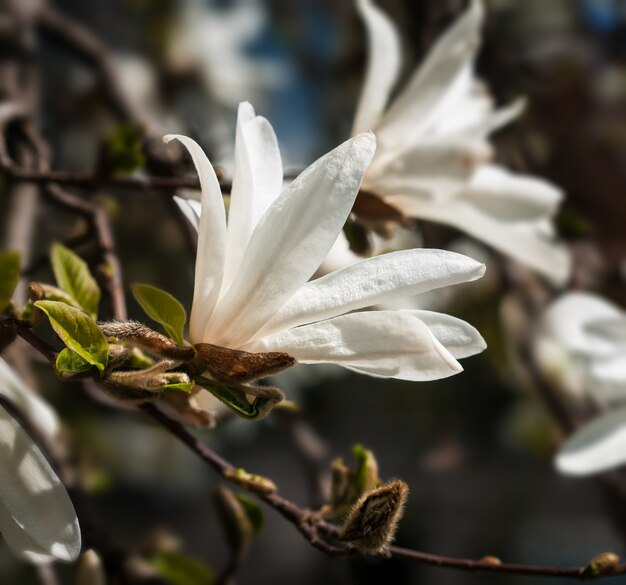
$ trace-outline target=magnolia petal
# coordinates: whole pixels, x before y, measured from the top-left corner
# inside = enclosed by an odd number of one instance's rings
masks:
[[[359,101],[352,131],[353,136],[361,132],[374,129],[380,119],[389,98],[391,90],[397,79],[401,64],[401,48],[399,36],[395,27],[388,17],[369,0],[357,0],[357,8],[366,26],[368,41],[368,59],[365,80]]]
[[[483,213],[504,221],[531,221],[553,215],[556,211],[563,197],[563,192],[551,183],[531,176],[514,174],[501,167],[493,165],[483,165],[475,173],[467,188],[460,193],[459,197],[477,206]]]
[[[462,201],[450,200],[441,202],[427,201],[422,198],[402,195],[388,197],[384,200],[402,211],[405,215],[443,223],[457,228],[537,271],[556,284],[563,285],[569,277],[571,268],[571,258],[566,247],[546,236],[543,224],[536,222],[507,223],[496,220],[470,204]]]
[[[615,315],[611,317],[597,319],[590,322],[586,325],[586,330],[591,334],[602,338],[613,343],[626,344],[626,314],[620,311],[619,317]]]
[[[193,342],[201,341],[201,336],[216,304],[222,283],[226,243],[226,218],[220,185],[210,162],[198,144],[190,138],[179,135],[168,135],[163,138],[166,143],[176,138],[186,147],[192,158],[200,179],[202,191],[202,213],[199,220],[198,242],[196,262],[194,294],[190,322],[190,337]]]
[[[81,545],[81,534],[74,508],[65,488],[35,443],[4,408],[0,407],[0,531],[7,544],[19,558],[32,562],[46,562],[57,559],[68,562],[74,561],[79,556]]]
[[[407,123],[411,122],[411,134],[417,134],[422,126],[427,124],[437,108],[445,106],[444,95],[455,87],[455,81],[463,77],[467,78],[467,69],[471,66],[479,46],[480,37],[479,33],[483,18],[483,9],[480,0],[473,0],[470,6],[465,12],[439,39],[421,66],[384,116],[377,129],[377,134],[382,146],[397,144],[405,141],[407,136]]]
[[[282,190],[283,172],[277,138],[271,125],[265,118],[255,115],[254,110],[248,102],[240,103],[237,125],[233,182],[231,193],[228,227],[227,247],[223,289],[225,291],[234,278],[238,269],[251,235],[260,218]]]
[[[10,399],[21,412],[40,430],[50,439],[55,438],[58,434],[60,430],[60,422],[56,414],[49,405],[34,392],[18,377],[10,366],[0,357],[0,393]]]
[[[591,356],[598,356],[610,354],[615,350],[615,342],[589,332],[587,325],[600,320],[622,319],[622,313],[618,307],[596,295],[580,292],[566,294],[550,305],[544,315],[542,324],[547,333],[559,342],[562,346],[571,351]]]
[[[173,197],[175,202],[184,216],[195,230],[198,232],[201,213],[201,203],[198,201],[181,197],[176,195]]]
[[[279,351],[287,353],[303,363],[332,363],[380,377],[394,378],[415,381],[433,380],[450,376],[462,371],[462,367],[445,347],[440,343],[423,322],[408,311],[371,311],[345,315],[324,321],[287,330],[275,335],[259,339],[248,346],[247,351]]]
[[[426,324],[435,337],[456,359],[460,359],[472,356],[482,352],[486,349],[487,345],[485,341],[477,330],[473,326],[462,320],[446,314],[422,310],[409,311],[412,314]]]
[[[469,180],[478,167],[491,159],[493,152],[491,146],[482,139],[477,140],[453,138],[445,139],[421,140],[408,146],[399,153],[392,151],[388,156],[384,155],[376,159],[367,175],[368,179],[381,183],[387,191],[392,184],[402,187],[403,181],[412,181],[416,176],[421,179],[432,178],[444,178],[448,180],[461,181]]]
[[[293,181],[262,217],[251,238],[238,274],[220,303],[219,319],[214,320],[205,333],[203,341],[235,349],[247,341],[279,310],[298,288],[308,281],[330,250],[349,214],[364,173],[371,161],[375,150],[375,136],[371,133],[364,133],[344,143],[311,165]]]
[[[486,136],[506,125],[520,116],[526,108],[527,102],[525,98],[518,98],[507,106],[498,109],[491,114],[484,125],[478,129],[482,136]]]
[[[259,336],[267,335],[283,329],[330,318],[347,312],[452,285],[477,279],[484,274],[485,266],[470,258],[453,252],[431,249],[412,249],[389,253],[362,261],[312,281],[300,288],[260,332]]]
[[[605,414],[595,419],[581,428],[563,445],[556,458],[556,467],[560,472],[571,475],[589,475],[606,471],[622,465],[626,462],[626,407]]]
[[[626,348],[622,348],[620,353],[607,358],[598,358],[593,361],[590,370],[591,377],[599,381],[610,383],[615,385],[619,385],[624,391],[622,398],[626,398]]]

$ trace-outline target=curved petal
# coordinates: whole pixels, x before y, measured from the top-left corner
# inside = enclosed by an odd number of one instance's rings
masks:
[[[564,295],[550,305],[543,316],[543,326],[547,333],[557,340],[561,345],[569,350],[586,355],[595,356],[607,355],[615,351],[615,345],[613,341],[604,339],[600,336],[588,334],[587,325],[600,319],[618,319],[622,318],[622,312],[614,305],[596,295],[580,292],[575,292]]]
[[[460,192],[458,196],[480,208],[483,213],[504,221],[531,221],[553,215],[556,211],[563,198],[562,191],[549,182],[531,176],[515,174],[495,165],[483,165],[476,171],[467,188]]]
[[[168,135],[163,138],[166,143],[176,138],[186,147],[192,158],[200,179],[202,191],[202,213],[199,221],[198,244],[196,260],[194,293],[190,321],[190,337],[193,342],[201,341],[202,334],[216,304],[222,283],[226,243],[226,218],[220,185],[210,162],[198,144],[190,138],[179,135]]]
[[[0,357],[0,393],[9,398],[24,415],[35,424],[37,428],[43,432],[49,438],[55,438],[58,434],[60,430],[60,422],[56,414],[48,404],[34,392],[18,377],[10,366]]]
[[[427,325],[431,332],[435,337],[456,359],[460,359],[472,356],[482,352],[486,349],[487,345],[485,341],[480,334],[473,326],[462,320],[446,314],[436,312],[421,310],[409,311]]]
[[[458,80],[469,81],[472,75],[467,71],[471,66],[479,46],[480,38],[479,34],[483,18],[483,10],[480,0],[473,0],[466,11],[439,39],[424,62],[384,116],[377,129],[377,134],[382,146],[392,145],[406,141],[407,134],[407,123],[410,123],[411,135],[419,133],[421,127],[427,124],[437,108],[445,106],[444,96],[455,87]]]
[[[553,282],[560,285],[565,283],[570,276],[571,258],[565,246],[546,237],[541,223],[535,222],[506,223],[497,220],[483,213],[474,206],[464,202],[450,200],[439,203],[411,196],[400,195],[384,198],[388,203],[395,206],[409,216],[443,223],[460,229],[479,240],[492,246],[497,250],[508,255],[542,274]]]
[[[282,189],[283,171],[277,138],[271,125],[265,118],[256,115],[250,103],[245,102],[240,104],[237,125],[234,170],[229,212],[227,244],[223,291],[225,291],[234,278],[238,269],[254,228],[271,203],[278,197]]]
[[[592,335],[597,336],[614,343],[626,344],[626,315],[621,310],[619,316],[615,316],[596,319],[588,323],[584,328]]]
[[[195,230],[198,232],[201,213],[201,203],[198,201],[181,197],[176,195],[173,197],[175,202],[184,216]]]
[[[558,470],[563,473],[573,475],[589,475],[613,469],[626,463],[626,407],[607,413],[595,419],[581,428],[563,445],[556,458],[556,465]]]
[[[401,47],[399,37],[395,27],[388,17],[369,0],[357,0],[357,8],[366,26],[368,39],[367,62],[367,68],[364,85],[360,97],[352,130],[353,136],[361,132],[374,129],[380,119],[388,100],[392,88],[397,79],[401,64]]]
[[[344,143],[314,163],[298,176],[272,205],[261,219],[252,235],[238,274],[220,303],[219,318],[212,321],[204,336],[204,341],[227,347],[235,348],[249,340],[313,274],[330,250],[349,214],[364,173],[371,161],[375,150],[375,136],[371,133],[364,133]]]
[[[4,408],[0,407],[0,531],[9,547],[18,557],[31,562],[45,562],[56,559],[68,562],[75,560],[79,555],[81,544],[80,530],[74,508],[65,488],[39,449],[27,434]]]
[[[259,336],[268,335],[280,330],[337,316],[358,309],[452,285],[477,279],[484,274],[485,266],[470,258],[453,252],[431,249],[413,249],[389,253],[362,261],[308,283],[299,289],[260,332]]]
[[[324,321],[287,330],[275,335],[261,338],[246,347],[246,351],[279,351],[287,353],[303,363],[333,363],[375,376],[415,381],[433,380],[450,376],[462,371],[462,367],[451,354],[436,338],[425,324],[408,311],[370,311],[345,315]]]

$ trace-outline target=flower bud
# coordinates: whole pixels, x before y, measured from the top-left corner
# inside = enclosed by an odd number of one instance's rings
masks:
[[[408,485],[400,480],[396,480],[361,496],[350,512],[341,530],[339,540],[365,554],[380,554],[384,552],[393,540],[397,529],[398,523],[403,514],[405,504],[408,494]]]
[[[225,473],[226,477],[244,489],[263,494],[269,494],[277,491],[277,485],[271,480],[262,476],[246,472],[244,469],[238,468]]]
[[[619,556],[612,552],[604,552],[594,557],[584,569],[582,574],[589,577],[597,577],[611,574],[619,566],[620,560]]]
[[[82,554],[78,565],[76,577],[76,585],[106,585],[106,578],[102,562],[98,554],[93,549],[89,549]]]

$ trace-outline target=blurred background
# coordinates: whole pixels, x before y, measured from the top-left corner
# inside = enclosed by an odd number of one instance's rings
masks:
[[[520,326],[515,299],[499,257],[447,227],[420,224],[425,246],[456,246],[488,262],[488,276],[451,298],[444,311],[467,319],[481,331],[490,346],[484,354],[464,361],[465,373],[447,380],[417,384],[373,379],[329,368],[301,367],[276,381],[301,408],[301,418],[277,412],[258,424],[231,419],[215,430],[198,433],[215,449],[237,465],[273,478],[284,495],[303,505],[318,505],[313,468],[341,455],[349,461],[352,444],[362,443],[377,455],[382,477],[407,480],[412,494],[396,543],[433,553],[476,558],[491,554],[512,562],[540,564],[582,564],[605,549],[624,554],[625,528],[601,481],[559,477],[551,460],[563,437],[520,358],[514,334]],[[122,173],[140,169],[163,174],[162,153],[148,158],[133,149],[133,122],[140,118],[150,134],[183,133],[195,137],[226,173],[231,166],[237,103],[246,99],[274,125],[287,169],[300,169],[348,137],[363,76],[366,48],[363,28],[351,0],[56,0],[53,5],[97,36],[106,47],[137,115],[130,123],[111,107],[108,93],[90,67],[45,31],[33,38],[40,119],[55,168],[88,173],[109,164]],[[530,105],[522,118],[496,135],[497,155],[512,168],[543,176],[560,185],[567,194],[558,229],[576,254],[576,284],[596,290],[625,307],[626,239],[626,2],[618,0],[490,0],[478,70],[501,105],[524,94]],[[94,401],[79,383],[59,385],[46,367],[21,370],[48,397],[63,417],[96,518],[122,546],[142,547],[154,530],[166,530],[180,540],[183,549],[220,573],[230,554],[212,500],[218,479],[182,446],[140,415]],[[447,585],[542,583],[542,579],[457,572],[398,561],[334,560],[315,550],[272,510],[266,509],[264,526],[238,576],[239,584],[412,583]],[[194,263],[186,233],[166,193],[103,189],[85,194],[105,204],[111,216],[125,283],[146,282],[166,289],[190,308]],[[465,6],[462,0],[377,0],[403,33],[407,75],[416,67],[438,35]],[[36,229],[29,234],[2,221],[3,244],[31,240],[28,278],[49,282],[53,276],[42,260],[52,240],[72,241],[83,258],[98,263],[83,220],[38,202]],[[37,583],[33,568],[16,562],[0,541],[0,583]],[[18,195],[0,185],[0,218],[8,218]],[[183,157],[168,165],[168,172],[191,172]],[[62,583],[72,583],[72,568],[58,567]],[[129,300],[130,317],[144,319],[139,307]],[[8,50],[0,54],[3,64],[13,57]]]

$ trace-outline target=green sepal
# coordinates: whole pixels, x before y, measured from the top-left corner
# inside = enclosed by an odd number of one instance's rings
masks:
[[[97,318],[99,302],[101,294],[99,286],[92,275],[86,262],[71,250],[56,241],[51,247],[51,261],[53,270],[58,286],[77,302],[79,306],[93,319]]]
[[[0,312],[4,311],[9,304],[19,281],[20,273],[20,264],[21,256],[18,251],[9,250],[0,253]]]
[[[62,302],[52,301],[37,301],[34,305],[48,316],[51,326],[67,347],[72,350],[90,364],[95,365],[102,374],[108,362],[108,347],[107,340],[95,321],[83,311],[74,308]]]
[[[250,420],[257,420],[266,416],[274,407],[279,401],[274,400],[257,395],[251,403],[248,399],[245,391],[245,387],[239,388],[211,381],[201,378],[197,378],[196,383],[200,385],[221,401],[240,417]]]
[[[194,387],[194,383],[173,383],[162,386],[162,391],[176,391],[186,393],[191,393]]]
[[[184,344],[183,331],[186,320],[186,313],[184,308],[180,302],[170,294],[156,287],[145,284],[136,284],[131,287],[133,295],[139,304],[148,316],[162,326],[167,335],[180,345]]]

